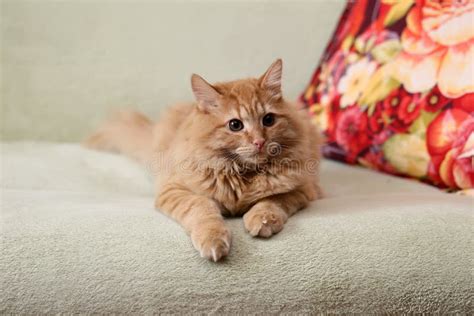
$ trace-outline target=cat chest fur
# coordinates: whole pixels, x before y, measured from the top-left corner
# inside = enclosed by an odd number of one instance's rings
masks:
[[[209,170],[202,179],[201,184],[202,193],[218,203],[222,211],[223,215],[230,216],[236,216],[244,214],[252,205],[260,199],[266,197],[265,193],[260,190],[255,190],[255,182],[265,175],[263,174],[256,175],[256,174],[252,172],[243,173],[231,172],[225,172],[213,170]]]

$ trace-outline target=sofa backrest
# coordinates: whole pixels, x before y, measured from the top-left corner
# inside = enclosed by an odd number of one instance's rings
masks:
[[[134,107],[156,118],[164,107],[178,101],[191,100],[190,75],[194,72],[200,74],[211,82],[260,75],[278,56],[284,59],[284,89],[288,98],[296,98],[303,89],[331,34],[344,5],[345,0],[303,1],[152,1],[41,1],[7,0],[1,2],[1,73],[2,84],[1,98],[2,140],[24,139],[60,141],[79,141],[114,109],[122,107]]]

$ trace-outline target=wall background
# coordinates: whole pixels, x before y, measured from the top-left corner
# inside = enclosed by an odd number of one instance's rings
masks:
[[[175,102],[193,99],[189,82],[191,73],[196,72],[212,82],[259,75],[279,56],[284,59],[284,79],[283,88],[288,98],[296,98],[307,83],[344,7],[345,0],[229,1],[145,1],[71,0],[67,1],[49,0],[1,0],[1,137],[6,140],[21,139],[72,141],[80,140],[114,108],[132,106],[154,117],[165,107]]]

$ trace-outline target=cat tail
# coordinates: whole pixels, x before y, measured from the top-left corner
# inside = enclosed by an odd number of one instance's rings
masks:
[[[107,121],[100,126],[93,134],[83,141],[83,146],[92,149],[117,152],[136,160],[143,164],[151,163],[153,156],[153,149],[154,145],[153,138],[153,131],[154,123],[141,113],[129,110],[123,110],[116,113]]]

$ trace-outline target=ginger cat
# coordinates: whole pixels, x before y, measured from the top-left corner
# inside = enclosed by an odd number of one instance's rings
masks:
[[[136,159],[152,169],[156,177],[156,208],[179,222],[189,234],[193,244],[201,256],[217,262],[228,254],[231,246],[231,233],[225,223],[223,216],[243,215],[244,227],[253,236],[268,237],[281,231],[288,217],[304,207],[319,196],[317,167],[319,163],[319,134],[303,113],[283,98],[281,89],[282,63],[280,59],[273,63],[262,77],[239,80],[211,85],[195,73],[191,79],[192,88],[197,102],[173,107],[156,123],[135,112],[121,112],[85,141],[86,146],[97,149],[116,151]]]

